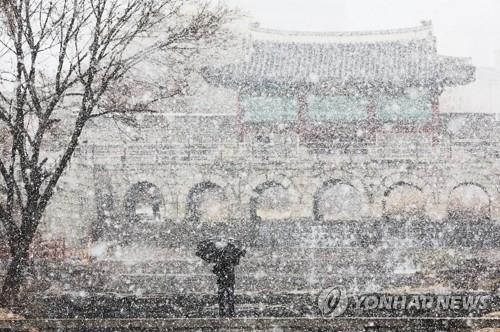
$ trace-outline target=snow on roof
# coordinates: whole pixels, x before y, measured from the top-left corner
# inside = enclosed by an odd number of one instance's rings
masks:
[[[354,31],[324,32],[300,31],[281,30],[262,28],[258,23],[254,23],[249,26],[249,30],[252,40],[279,42],[306,43],[358,43],[390,41],[398,41],[420,39],[428,39],[432,42],[434,38],[432,32],[432,24],[428,21],[423,21],[421,26],[396,29],[386,30]]]
[[[229,87],[253,86],[258,87],[267,84],[281,87],[307,85],[331,85],[354,86],[376,85],[409,86],[449,86],[466,84],[474,80],[474,68],[466,58],[438,56],[435,45],[435,39],[432,33],[432,25],[427,21],[418,27],[381,31],[349,32],[304,32],[271,30],[254,26],[250,27],[251,45],[248,60],[219,67],[205,67],[202,74],[209,83]]]

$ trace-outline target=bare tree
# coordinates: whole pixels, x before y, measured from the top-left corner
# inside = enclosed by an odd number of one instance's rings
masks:
[[[130,79],[130,73],[148,59],[166,58],[157,54],[171,52],[181,57],[196,49],[196,45],[214,36],[228,17],[229,11],[220,7],[180,0],[0,0],[0,59],[0,130],[2,142],[0,165],[3,197],[0,201],[0,218],[4,228],[11,258],[3,284],[0,305],[6,305],[16,299],[28,261],[30,247],[40,222],[53,195],[56,186],[71,159],[83,130],[90,119],[94,121],[103,115],[147,110],[147,105],[114,105],[121,83]],[[70,128],[64,127],[67,136],[57,137],[62,147],[56,158],[45,151],[58,134],[61,119],[71,119]],[[182,85],[171,84],[153,99],[168,97],[181,92]]]

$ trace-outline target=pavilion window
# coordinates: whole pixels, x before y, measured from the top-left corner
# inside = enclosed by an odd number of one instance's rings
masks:
[[[378,98],[376,105],[376,110],[378,119],[384,122],[398,122],[402,123],[406,122],[410,123],[415,122],[426,122],[431,120],[432,116],[432,106],[430,94],[426,91],[420,91],[416,89],[412,89],[403,94],[395,96],[383,95]]]
[[[271,96],[273,97],[255,96],[241,96],[241,106],[243,109],[243,121],[252,123],[261,122],[289,122],[297,120],[298,107],[298,103],[295,97],[279,97]]]
[[[356,96],[320,96],[310,95],[307,99],[308,111],[307,109],[306,116],[308,120],[322,122],[355,122],[366,119],[368,115],[368,109],[369,103],[368,99]]]

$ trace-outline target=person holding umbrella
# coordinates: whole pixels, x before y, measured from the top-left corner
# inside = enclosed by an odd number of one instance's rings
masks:
[[[200,242],[197,247],[196,255],[209,263],[215,263],[213,271],[217,277],[218,293],[219,315],[222,317],[233,317],[235,313],[234,305],[235,299],[234,293],[235,277],[234,267],[239,264],[240,260],[246,253],[239,242],[233,239],[209,239]]]

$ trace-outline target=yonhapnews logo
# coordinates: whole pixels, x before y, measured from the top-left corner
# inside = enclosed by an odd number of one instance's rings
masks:
[[[491,299],[490,296],[484,295],[393,295],[381,294],[361,295],[349,297],[345,287],[341,286],[335,286],[321,291],[318,297],[318,306],[323,316],[336,317],[342,315],[349,306],[357,312],[377,310],[418,311],[447,311],[478,312],[487,309]]]
[[[342,286],[336,286],[324,290],[319,294],[318,299],[318,305],[323,315],[328,316],[335,317],[339,316],[344,313],[348,306],[349,302],[348,300],[346,288]]]

